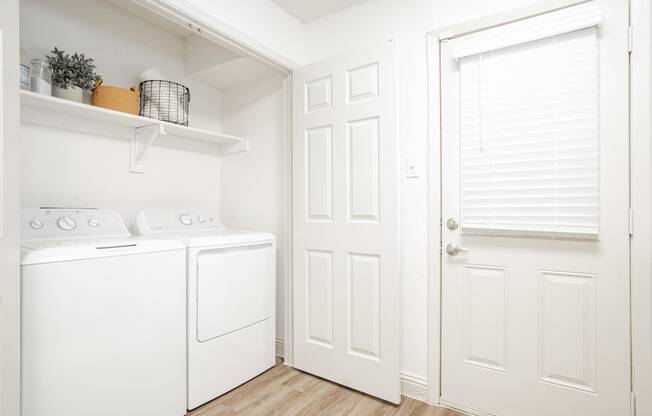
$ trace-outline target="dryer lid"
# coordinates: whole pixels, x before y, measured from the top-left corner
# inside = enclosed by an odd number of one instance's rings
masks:
[[[181,240],[188,247],[206,247],[211,246],[215,247],[235,245],[247,245],[276,240],[272,233],[225,229],[216,212],[209,210],[190,209],[186,210],[162,209],[148,209],[140,212],[137,216],[137,230],[140,235]]]
[[[261,243],[273,242],[277,238],[271,233],[238,230],[222,230],[201,230],[171,233],[167,233],[163,232],[154,234],[159,238],[174,239],[180,241],[186,246],[190,248],[195,247],[221,247],[232,246],[251,245]]]

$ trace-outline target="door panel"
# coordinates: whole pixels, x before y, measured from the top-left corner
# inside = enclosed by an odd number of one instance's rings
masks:
[[[347,325],[349,329],[348,342],[348,348],[350,352],[372,360],[380,360],[380,354],[380,256],[374,255],[349,253],[348,290],[348,297],[347,308],[349,312]]]
[[[270,318],[273,307],[270,303],[274,277],[275,249],[272,243],[200,251],[197,257],[197,287],[196,291],[197,307],[197,340],[202,343]]]
[[[466,265],[463,275],[464,283],[464,291],[463,346],[464,361],[469,364],[501,371],[507,371],[507,331],[508,327],[507,300],[507,269],[493,266]]]
[[[629,333],[628,136],[628,54],[627,47],[628,1],[597,0],[450,39],[441,45],[442,96],[442,241],[442,402],[461,408],[502,416],[586,415],[597,416],[626,415],[629,411],[630,375]]]
[[[595,288],[596,276],[592,274],[566,273],[542,270],[539,275],[540,281],[539,291],[540,295],[538,327],[540,331],[540,379],[549,383],[591,392],[595,392],[596,356],[596,293]]]
[[[391,41],[295,70],[294,76],[294,132],[293,155],[294,234],[294,362],[297,368],[396,403],[400,402],[399,355],[399,315],[398,168],[398,151],[396,131],[395,58]]]
[[[306,297],[307,311],[307,341],[315,343],[329,348],[333,348],[333,324],[334,320],[333,313],[333,253],[324,251],[306,250],[307,269],[305,274],[306,278],[307,293]]]
[[[368,118],[368,119],[352,121],[347,123],[348,156],[347,161],[347,183],[349,191],[348,216],[349,221],[379,221],[379,189],[380,185],[379,168],[379,117]]]
[[[333,163],[333,158],[332,151],[333,147],[332,138],[332,126],[320,127],[306,130],[305,136],[306,160],[307,191],[308,195],[307,212],[306,219],[310,221],[332,221],[333,199],[332,169]]]

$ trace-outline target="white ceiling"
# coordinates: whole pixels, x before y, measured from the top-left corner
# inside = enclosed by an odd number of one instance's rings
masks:
[[[300,20],[305,22],[327,15],[356,4],[361,3],[368,0],[273,0],[275,3]]]

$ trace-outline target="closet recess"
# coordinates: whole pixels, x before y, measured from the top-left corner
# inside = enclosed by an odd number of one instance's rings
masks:
[[[21,119],[23,123],[70,130],[116,137],[115,131],[121,131],[118,135],[130,140],[130,168],[132,172],[143,172],[143,161],[153,143],[192,150],[211,148],[209,152],[221,155],[249,151],[249,143],[247,138],[221,132],[219,109],[220,90],[241,85],[288,71],[284,66],[226,37],[202,12],[183,0],[23,0],[21,4],[21,45],[31,56],[40,58],[55,46],[68,50],[83,52],[94,58],[105,81],[125,87],[134,86],[138,83],[137,74],[149,68],[161,68],[171,78],[190,87],[191,95],[189,127],[181,125],[21,90]],[[174,140],[161,141],[162,136],[173,136]]]

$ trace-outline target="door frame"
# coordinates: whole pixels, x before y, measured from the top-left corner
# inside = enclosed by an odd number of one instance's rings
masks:
[[[630,0],[630,20],[638,20],[638,30],[634,32],[636,38],[644,39],[637,48],[640,56],[633,61],[630,54],[630,85],[636,85],[629,90],[638,92],[630,96],[631,105],[630,110],[630,171],[638,173],[631,176],[630,184],[632,191],[631,207],[636,227],[632,240],[630,254],[631,288],[641,294],[637,297],[631,297],[633,330],[638,336],[632,337],[633,349],[633,374],[634,392],[640,391],[638,405],[639,414],[646,414],[652,411],[652,398],[644,398],[643,392],[652,390],[652,287],[650,254],[652,250],[652,228],[650,217],[652,210],[650,191],[652,184],[650,161],[652,147],[649,142],[650,136],[651,84],[648,77],[652,66],[650,60],[650,24],[652,9],[646,0]],[[426,32],[427,57],[428,107],[428,332],[428,404],[441,405],[441,344],[442,258],[441,177],[441,76],[440,72],[441,44],[449,39],[586,2],[587,0],[550,0],[531,6],[513,10]]]
[[[285,250],[283,254],[285,258],[284,297],[284,338],[277,341],[277,351],[283,350],[282,358],[286,366],[294,367],[294,314],[293,291],[293,247],[294,243],[293,214],[293,97],[293,74],[291,73],[283,79],[284,96],[285,128],[286,145],[285,154],[285,181],[286,185],[285,200]]]
[[[652,246],[652,201],[651,197],[652,179],[652,170],[650,166],[652,154],[650,117],[652,110],[652,84],[649,79],[652,68],[652,31],[650,27],[652,20],[652,7],[649,0],[630,0],[630,20],[633,45],[630,58],[630,168],[635,174],[630,174],[630,187],[633,230],[630,244],[631,296],[631,319],[633,404],[639,416],[652,414],[652,398],[649,393],[652,389],[652,264],[651,260]]]

